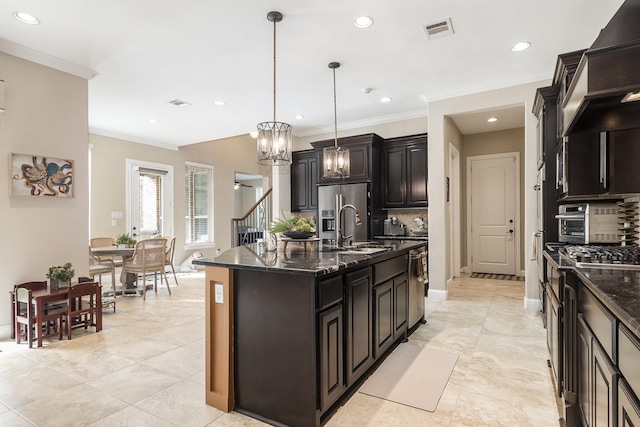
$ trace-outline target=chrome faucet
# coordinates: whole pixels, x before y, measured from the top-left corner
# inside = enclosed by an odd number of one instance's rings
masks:
[[[344,232],[342,228],[343,224],[342,217],[343,219],[343,211],[348,208],[354,211],[355,217],[355,224],[359,226],[362,222],[359,214],[356,208],[351,204],[345,204],[339,208],[337,217],[338,223],[336,229],[336,244],[338,248],[343,247],[344,241],[353,237],[352,235],[344,236]]]

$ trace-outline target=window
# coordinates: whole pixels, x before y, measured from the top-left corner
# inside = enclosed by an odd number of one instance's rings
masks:
[[[186,244],[213,244],[213,167],[211,166],[187,162],[185,166],[185,224]]]

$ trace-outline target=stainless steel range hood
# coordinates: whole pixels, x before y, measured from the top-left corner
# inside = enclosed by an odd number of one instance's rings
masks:
[[[626,0],[602,31],[591,47],[583,54],[562,106],[564,119],[564,135],[576,133],[609,131],[640,127],[640,0]],[[637,93],[638,101],[633,101],[628,99]]]

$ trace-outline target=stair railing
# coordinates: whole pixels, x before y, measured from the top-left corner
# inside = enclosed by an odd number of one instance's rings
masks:
[[[259,239],[265,237],[266,232],[272,221],[271,206],[272,208],[272,189],[269,189],[248,211],[246,214],[239,218],[231,218],[231,246],[234,247],[254,243]]]

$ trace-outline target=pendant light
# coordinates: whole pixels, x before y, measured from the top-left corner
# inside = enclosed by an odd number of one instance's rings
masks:
[[[273,121],[262,122],[257,125],[258,134],[257,141],[257,163],[264,165],[278,166],[291,164],[292,140],[292,126],[286,123],[276,121],[276,23],[282,21],[283,16],[280,12],[272,11],[267,14],[267,19],[273,23],[273,108]]]
[[[334,108],[334,147],[327,147],[323,149],[323,178],[344,178],[349,177],[350,171],[350,165],[349,150],[338,146],[337,121],[336,86],[335,70],[340,67],[340,63],[336,62],[332,62],[327,65],[333,72],[333,86]]]

